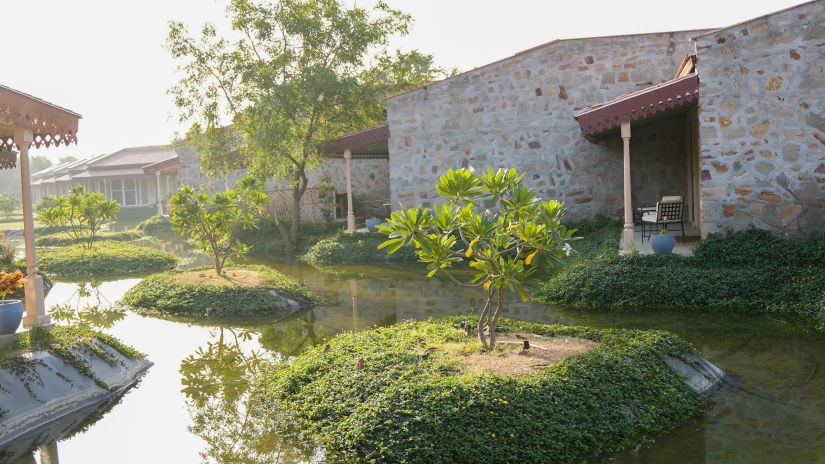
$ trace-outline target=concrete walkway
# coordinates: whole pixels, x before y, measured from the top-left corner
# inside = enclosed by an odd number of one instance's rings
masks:
[[[691,241],[683,242],[678,241],[683,237],[681,231],[671,232],[677,239],[672,253],[687,256],[692,255],[696,242],[701,234],[690,224],[685,224],[685,236]],[[642,231],[641,226],[636,226],[634,230],[634,245],[637,252],[642,255],[653,254],[648,236],[642,242]],[[620,252],[623,248],[623,244],[620,238]]]

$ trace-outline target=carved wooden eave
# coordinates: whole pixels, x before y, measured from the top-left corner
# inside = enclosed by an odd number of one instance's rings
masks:
[[[3,159],[0,163],[0,169],[14,167],[16,155],[11,151],[17,149],[14,139],[14,132],[16,128],[30,130],[32,134],[32,144],[36,147],[46,147],[64,145],[77,142],[78,121],[82,117],[78,114],[22,92],[0,85],[0,150]],[[9,166],[9,157],[11,161]]]
[[[584,136],[589,137],[597,137],[618,129],[622,122],[640,122],[655,115],[690,104],[698,99],[698,87],[699,81],[696,73],[687,75],[632,93],[623,95],[611,101],[587,107],[574,114]],[[684,70],[686,63],[680,69],[680,75]]]

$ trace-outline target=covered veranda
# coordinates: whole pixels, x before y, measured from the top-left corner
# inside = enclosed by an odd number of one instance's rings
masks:
[[[607,140],[617,136],[622,140],[623,172],[623,229],[620,250],[621,254],[640,253],[652,253],[648,235],[664,227],[678,240],[673,253],[691,254],[693,242],[701,235],[700,190],[697,115],[698,79],[693,58],[687,56],[674,79],[622,96],[610,101],[585,108],[574,115],[585,137],[592,141]],[[661,213],[657,216],[656,203],[666,197],[675,197],[681,200],[681,223],[662,223]],[[643,237],[641,224],[646,224],[647,233]],[[648,222],[641,221],[645,212]],[[651,213],[655,222],[650,223]]]
[[[19,154],[26,262],[25,303],[24,327],[30,327],[50,324],[51,320],[45,310],[43,280],[38,273],[34,239],[33,212],[29,158],[29,151],[32,146],[36,148],[53,146],[66,145],[77,141],[76,137],[80,115],[37,98],[7,87],[0,85],[0,169],[15,168]]]
[[[343,155],[345,170],[345,183],[347,232],[356,232],[355,219],[355,212],[353,204],[352,160],[359,157],[372,158],[389,158],[389,128],[386,123],[359,131],[343,135],[333,144],[322,149],[323,154],[328,156]],[[377,206],[381,207],[385,206],[389,207],[389,196],[385,199],[378,199],[382,204]]]

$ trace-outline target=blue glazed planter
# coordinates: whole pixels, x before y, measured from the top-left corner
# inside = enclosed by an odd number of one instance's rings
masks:
[[[651,235],[650,242],[654,253],[659,254],[670,254],[675,246],[675,236],[668,234],[663,235]]]
[[[366,221],[366,225],[367,229],[371,232],[378,232],[378,230],[376,226],[381,224],[384,221],[381,219],[367,219]]]
[[[5,304],[0,304],[0,335],[5,335],[15,333],[20,324],[22,319],[23,309],[22,302],[19,300],[6,300]]]

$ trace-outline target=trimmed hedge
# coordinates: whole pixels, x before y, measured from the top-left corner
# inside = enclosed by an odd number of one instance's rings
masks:
[[[140,231],[147,235],[153,236],[166,237],[172,235],[180,238],[179,234],[171,229],[171,223],[168,217],[164,217],[155,215],[145,220],[138,224],[136,228]]]
[[[443,463],[464,462],[531,462],[568,463],[629,449],[669,431],[702,409],[705,400],[664,364],[660,356],[696,354],[690,345],[668,333],[531,324],[502,319],[500,331],[518,331],[581,337],[600,342],[600,346],[529,375],[510,377],[488,373],[481,375],[455,374],[437,349],[422,361],[418,356],[426,347],[447,342],[461,342],[466,336],[458,318],[421,322],[407,322],[363,332],[342,334],[329,341],[328,353],[322,345],[309,348],[292,361],[274,365],[263,376],[256,413],[271,418],[276,433],[285,435],[300,447],[323,446],[332,461],[401,462]],[[363,370],[355,367],[363,359]]]
[[[315,300],[310,292],[299,283],[270,268],[263,266],[232,266],[227,267],[227,271],[242,269],[258,271],[265,279],[265,283],[259,287],[225,286],[179,282],[173,278],[175,273],[212,269],[212,267],[201,267],[185,271],[176,271],[150,276],[142,280],[125,294],[119,304],[142,314],[169,316],[224,317],[228,316],[282,313],[284,306],[284,297],[289,298],[303,305],[313,304]],[[274,290],[278,295],[273,295],[269,290]]]
[[[52,247],[72,245],[80,242],[72,237],[66,232],[61,233],[37,236],[35,242],[36,246]],[[133,241],[141,238],[144,234],[131,230],[126,231],[114,232],[101,232],[96,235],[95,241]]]
[[[177,264],[177,258],[171,254],[155,249],[122,242],[105,241],[95,244],[91,250],[79,244],[62,247],[37,249],[38,268],[42,271],[58,277],[82,277],[86,280],[91,279],[113,279],[123,277],[145,275],[174,268]],[[18,265],[25,266],[25,261],[21,260]]]
[[[387,240],[387,236],[383,234],[371,233],[353,233],[339,232],[334,235],[320,240],[315,244],[300,258],[310,264],[317,265],[347,264],[371,262],[417,262],[417,257],[412,247],[404,247],[390,255],[383,249],[377,249],[378,245]]]
[[[634,310],[652,308],[672,309],[739,310],[767,313],[802,320],[817,329],[825,331],[825,243],[820,237],[804,241],[779,239],[764,230],[750,230],[711,235],[698,243],[693,257],[647,255],[641,256],[619,257],[617,252],[594,255],[583,255],[551,277],[539,294],[539,299],[547,303],[578,309],[598,308]]]

